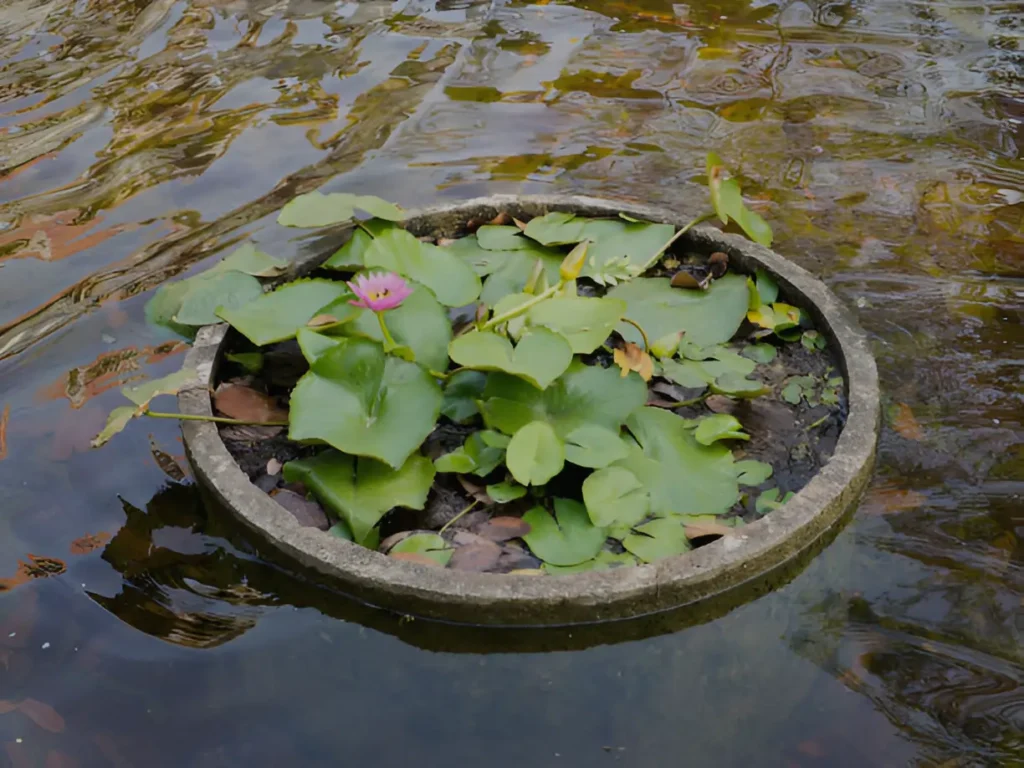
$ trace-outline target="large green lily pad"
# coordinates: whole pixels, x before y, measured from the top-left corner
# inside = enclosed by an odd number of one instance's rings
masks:
[[[378,197],[370,195],[359,195],[348,193],[337,193],[325,194],[315,191],[294,197],[282,209],[278,217],[278,223],[284,226],[304,228],[317,228],[346,221],[354,217],[356,209],[364,211],[375,217],[391,221],[401,221],[405,215],[397,206]]]
[[[542,326],[562,335],[568,340],[574,354],[589,354],[603,344],[627,310],[627,302],[611,298],[590,298],[566,296],[546,299],[530,309],[527,314],[527,323],[533,326]]]
[[[270,293],[261,296],[241,306],[233,308],[221,308],[216,314],[254,343],[260,346],[293,338],[299,329],[305,326],[321,308],[349,292],[345,283],[322,279],[308,279],[289,283]]]
[[[451,359],[463,367],[487,371],[501,371],[526,380],[539,389],[544,389],[566,370],[572,360],[572,349],[563,336],[543,328],[532,328],[522,334],[514,350],[510,341],[503,335],[491,332],[472,331],[453,340],[447,349]]]
[[[571,566],[592,559],[600,552],[607,537],[605,529],[593,525],[583,504],[572,500],[558,498],[554,499],[555,519],[542,506],[535,507],[524,514],[523,521],[530,525],[531,529],[523,538],[534,554],[546,563],[558,566]]]
[[[428,287],[442,304],[452,307],[464,306],[471,303],[479,296],[481,289],[480,279],[467,264],[447,249],[421,242],[409,232],[400,228],[393,228],[381,232],[365,250],[364,259],[366,267],[382,269],[397,273]]]

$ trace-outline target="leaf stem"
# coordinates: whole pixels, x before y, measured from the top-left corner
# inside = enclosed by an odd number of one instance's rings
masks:
[[[388,330],[384,319],[383,312],[375,311],[374,313],[377,319],[381,329],[385,345],[385,351],[387,352],[393,350],[398,346]]]
[[[645,331],[640,324],[626,317],[622,317],[621,320],[626,323],[631,325],[638,330],[644,343],[644,351],[650,353],[650,345],[648,337]]]
[[[270,422],[248,421],[224,417],[208,416],[193,414],[170,413],[156,412],[145,410],[142,415],[154,418],[160,418],[197,421],[203,421],[244,426],[289,426],[289,422]]]
[[[494,317],[479,327],[478,331],[485,331],[523,314],[534,306],[556,294],[565,285],[566,281],[560,280],[557,284],[508,311]]]
[[[806,427],[804,431],[809,431],[821,425],[832,416],[831,410],[822,417]]]
[[[683,235],[692,228],[698,224],[713,218],[717,215],[713,212],[698,217],[692,220],[681,228],[663,245],[652,256],[642,267],[641,273],[646,271],[651,268],[666,251],[670,247]]]
[[[458,520],[472,510],[479,503],[479,499],[474,499],[471,503],[462,510],[454,517],[442,526],[442,527],[439,531],[438,535],[440,535]]]

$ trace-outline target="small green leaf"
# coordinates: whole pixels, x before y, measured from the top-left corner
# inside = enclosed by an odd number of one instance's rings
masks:
[[[562,335],[567,339],[574,354],[589,354],[602,345],[615,328],[626,311],[627,305],[625,301],[609,298],[589,298],[568,296],[548,299],[531,308],[527,315],[527,322],[531,325],[544,327]]]
[[[339,538],[349,541],[354,541],[354,537],[347,523],[343,521],[339,521],[328,529],[327,533],[332,537]]]
[[[293,338],[299,329],[305,327],[309,320],[316,315],[319,309],[348,293],[348,287],[343,283],[322,279],[310,279],[289,283],[270,293],[264,294],[237,308],[224,308],[217,311],[217,315],[226,321],[256,345],[261,346]]]
[[[361,228],[356,228],[352,233],[350,239],[345,243],[328,259],[324,262],[323,267],[329,269],[334,269],[342,271],[354,271],[365,267],[364,259],[365,253],[373,241],[373,237]]]
[[[521,230],[516,226],[483,225],[476,232],[476,238],[481,248],[493,251],[504,251],[530,249],[533,245],[529,240],[521,235]]]
[[[667,335],[651,343],[650,353],[659,359],[669,359],[673,357],[678,349],[683,337],[681,330]]]
[[[136,416],[136,408],[131,406],[121,406],[112,410],[108,417],[104,428],[91,442],[91,446],[96,448],[100,447],[110,440],[111,438],[125,429],[130,421]]]
[[[775,358],[777,354],[777,348],[770,344],[761,342],[749,345],[741,350],[740,354],[758,363],[765,364],[772,362]]]
[[[606,550],[601,550],[596,557],[573,566],[557,566],[546,562],[542,567],[544,571],[553,575],[565,575],[621,567],[634,566],[638,563],[636,557],[627,552],[619,553],[613,553]]]
[[[449,547],[447,543],[440,535],[432,533],[417,533],[405,537],[393,546],[389,552],[394,553],[413,553],[425,555],[445,567],[451,558],[454,550]]]
[[[479,370],[502,371],[527,380],[539,389],[545,389],[566,370],[572,360],[572,350],[569,344],[562,336],[544,328],[532,328],[523,334],[515,349],[505,337],[492,332],[472,331],[454,339],[449,345],[448,352],[452,360],[462,366]]]
[[[771,390],[762,382],[750,379],[733,372],[727,372],[715,379],[711,386],[712,393],[723,394],[736,398],[749,399],[760,396]]]
[[[584,227],[587,222],[587,219],[577,218],[573,213],[559,212],[551,212],[543,216],[534,218],[528,223],[524,232],[526,236],[547,246],[574,244],[582,240]]]
[[[732,439],[749,440],[750,436],[743,432],[742,424],[734,417],[728,414],[716,414],[701,419],[695,431],[694,436],[698,443],[707,446],[719,440]]]
[[[466,474],[471,472],[477,468],[476,462],[468,455],[462,446],[454,451],[443,455],[434,460],[434,466],[437,472]]]
[[[487,485],[486,490],[487,494],[495,503],[500,504],[509,503],[525,496],[527,492],[526,487],[510,482],[504,482],[502,483]]]
[[[181,325],[198,326],[214,324],[220,322],[215,310],[221,307],[229,310],[242,306],[263,295],[262,286],[256,278],[242,272],[233,270],[218,272],[194,283],[184,297],[181,305],[173,319]]]
[[[582,503],[557,497],[554,501],[556,521],[543,507],[534,507],[523,516],[523,520],[531,526],[531,531],[523,537],[533,554],[545,562],[558,566],[571,566],[592,559],[602,550],[606,537],[605,529],[593,526]]]
[[[483,393],[488,375],[480,371],[466,370],[455,372],[444,384],[444,397],[441,408],[441,413],[455,423],[463,424],[468,422],[479,413],[477,402]]]
[[[400,228],[392,228],[384,231],[374,239],[364,253],[364,260],[367,267],[384,269],[402,275],[429,288],[441,303],[450,307],[460,307],[471,303],[480,295],[481,283],[479,278],[468,265],[450,250],[420,241],[407,231]]]
[[[264,363],[263,354],[258,352],[253,352],[249,353],[228,353],[224,356],[228,361],[233,362],[239,365],[249,373],[258,373],[262,370]]]
[[[339,346],[342,342],[339,338],[323,334],[308,328],[301,328],[297,333],[296,339],[302,353],[307,362],[311,365],[325,353]]]
[[[483,430],[472,434],[468,437],[463,447],[469,457],[473,460],[476,465],[473,473],[481,477],[487,476],[500,464],[505,460],[505,455],[509,440],[504,436],[487,430]],[[505,438],[505,445],[493,445],[494,441],[491,436]]]
[[[803,389],[798,382],[790,382],[782,389],[781,394],[782,399],[791,404],[798,406],[803,396]]]
[[[637,528],[637,533],[630,534],[623,539],[623,546],[641,560],[648,563],[688,551],[691,547],[685,533],[685,529],[678,519],[664,518],[651,521]]]
[[[703,389],[716,378],[704,368],[703,363],[691,360],[676,361],[672,360],[663,360],[661,375],[680,386],[690,389]]]
[[[238,271],[256,277],[275,277],[283,273],[290,264],[287,260],[275,258],[259,250],[251,243],[247,243],[235,250],[218,264],[213,267],[210,271]]]
[[[616,525],[632,526],[638,523],[647,516],[649,509],[649,498],[648,493],[636,476],[630,471],[621,467],[607,467],[596,471],[585,480],[582,487],[583,499],[591,521],[596,525],[606,527]]]
[[[348,193],[337,193],[325,194],[316,191],[295,197],[283,207],[278,217],[278,223],[284,226],[306,228],[322,227],[346,221],[353,217],[355,209],[363,210],[375,217],[391,221],[401,221],[404,217],[403,212],[395,205],[371,195],[356,195]]]
[[[160,395],[175,395],[186,384],[196,378],[196,371],[192,369],[181,369],[163,377],[145,382],[133,387],[126,387],[121,390],[123,395],[133,402],[139,409],[146,410],[151,400]]]
[[[516,481],[524,485],[543,485],[560,472],[564,466],[565,452],[563,444],[549,424],[536,420],[518,430],[512,438],[507,450],[506,465]]]
[[[801,337],[801,342],[804,347],[811,351],[819,351],[824,349],[826,345],[826,341],[823,335],[814,330],[804,331]]]
[[[769,488],[761,493],[754,504],[757,512],[762,515],[766,514],[779,508],[788,501],[796,494],[789,492],[779,501],[779,488]]]
[[[761,305],[769,305],[773,303],[777,300],[779,292],[778,285],[773,276],[763,269],[755,270],[757,290],[761,300]]]
[[[773,473],[773,469],[771,465],[757,460],[744,460],[734,463],[734,469],[737,474],[737,480],[740,485],[749,486],[756,486],[761,484],[767,480]]]
[[[397,470],[373,459],[359,458],[328,449],[312,458],[292,461],[285,464],[283,471],[285,480],[289,482],[302,482],[326,508],[348,525],[356,542],[365,546],[375,535],[375,527],[386,512],[395,507],[423,509],[435,474],[434,468],[428,459],[420,455],[411,455]]]
[[[773,233],[770,226],[759,214],[744,206],[740,210],[737,222],[750,239],[759,244],[765,247],[770,247],[773,241]]]
[[[594,468],[603,468],[628,456],[628,450],[618,432],[594,423],[586,423],[575,428],[565,435],[565,454],[568,461],[579,466]]]

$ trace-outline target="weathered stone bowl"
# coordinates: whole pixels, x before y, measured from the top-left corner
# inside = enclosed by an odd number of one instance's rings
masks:
[[[695,252],[727,251],[731,269],[746,274],[763,267],[778,280],[781,299],[807,309],[829,341],[845,377],[849,412],[833,456],[817,475],[785,505],[735,533],[687,553],[646,565],[562,576],[479,574],[427,567],[393,559],[314,529],[300,527],[293,516],[252,484],[228,452],[213,422],[182,421],[185,445],[197,479],[262,543],[269,544],[287,559],[317,571],[343,591],[360,600],[409,615],[480,625],[566,625],[637,617],[686,605],[702,611],[710,599],[725,600],[777,572],[783,574],[828,540],[862,492],[874,463],[879,417],[877,369],[865,336],[842,304],[820,280],[770,250],[711,227],[697,227],[679,245]],[[614,217],[623,212],[641,219],[681,226],[689,217],[641,206],[573,196],[496,196],[414,212],[405,226],[415,235],[456,236],[469,220],[489,220],[502,210],[525,219],[552,211],[572,211],[582,215]],[[197,370],[197,379],[179,393],[179,408],[186,414],[213,415],[210,395],[228,326],[219,324],[201,329],[185,364]],[[289,278],[314,269],[332,250],[299,260]]]

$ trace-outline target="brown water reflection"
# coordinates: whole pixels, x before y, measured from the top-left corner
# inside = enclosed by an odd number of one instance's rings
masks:
[[[360,764],[590,765],[594,763],[791,766],[1015,766],[1024,748],[1024,427],[1024,53],[1024,2],[943,0],[896,2],[589,0],[585,2],[232,0],[13,0],[0,7],[0,619],[0,765],[324,765],[341,755]],[[647,640],[551,641],[574,652],[539,653],[536,637],[492,642],[390,617],[340,599],[269,562],[202,508],[181,472],[182,450],[174,424],[137,424],[102,451],[86,447],[124,381],[176,368],[181,347],[145,322],[142,308],[150,291],[247,236],[284,257],[316,244],[276,227],[273,214],[291,195],[319,187],[377,193],[411,206],[493,192],[571,191],[693,209],[700,203],[699,170],[710,147],[738,170],[751,201],[775,226],[780,251],[823,276],[856,312],[874,340],[888,404],[875,488],[846,531],[791,584],[723,615],[651,629]],[[62,719],[44,718],[25,698],[52,706]]]

